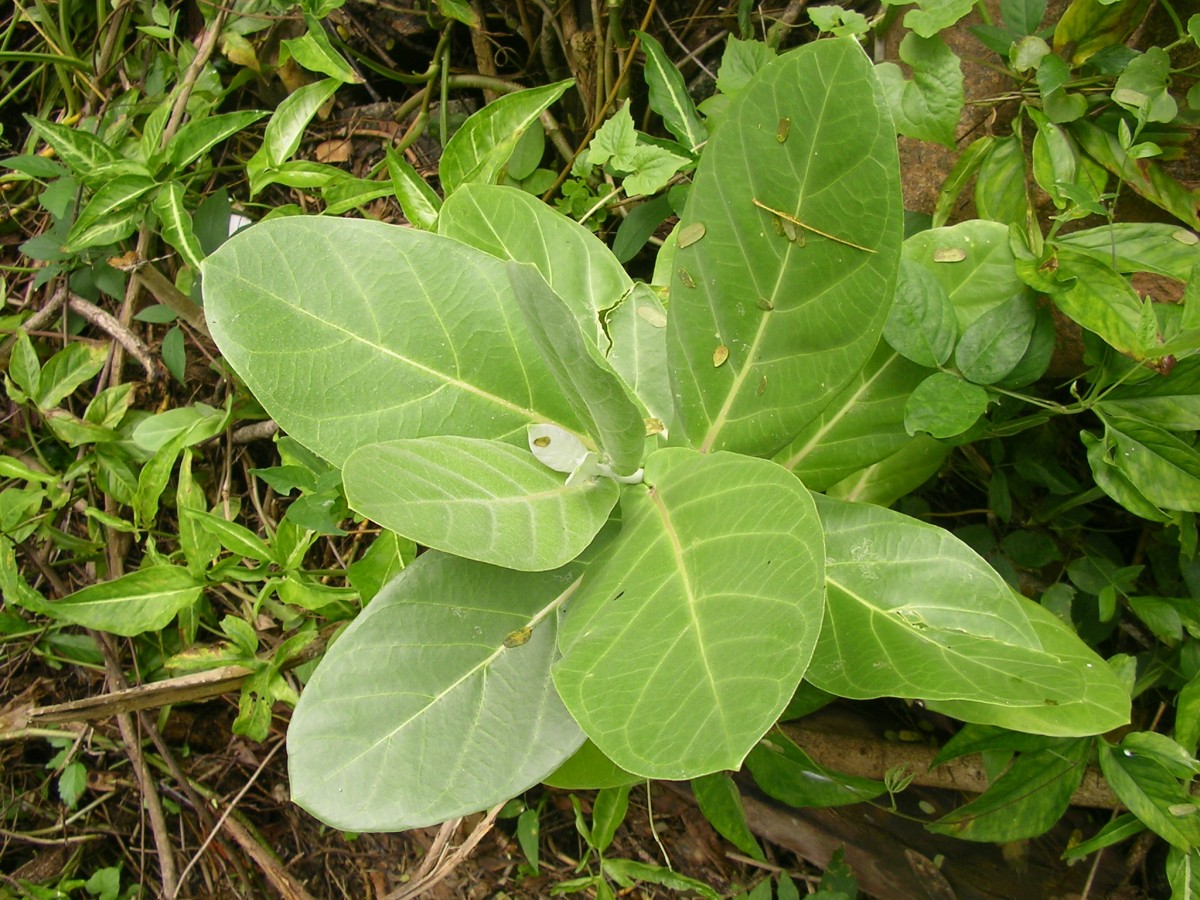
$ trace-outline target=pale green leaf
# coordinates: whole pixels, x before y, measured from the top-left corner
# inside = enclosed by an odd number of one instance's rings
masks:
[[[523,432],[527,423],[546,422],[582,434],[581,427],[540,356],[532,351],[530,338],[513,299],[502,261],[439,235],[365,221],[291,217],[266,222],[235,235],[203,264],[206,314],[217,346],[271,415],[291,435],[336,466],[357,447],[389,439],[452,433],[484,438],[507,438]]]
[[[25,114],[25,120],[38,136],[55,150],[56,155],[76,175],[86,179],[99,166],[118,162],[121,156],[94,135],[82,129],[49,122]]]
[[[391,831],[431,825],[500,803],[536,784],[576,751],[584,737],[556,696],[549,675],[556,644],[556,607],[570,590],[579,572],[518,573],[427,551],[384,588],[331,647],[302,694],[289,726],[289,769],[293,800],[325,822],[350,831]]]
[[[1113,268],[1119,273],[1149,272],[1182,281],[1189,281],[1194,266],[1200,263],[1200,241],[1194,240],[1195,235],[1179,226],[1161,223],[1119,222],[1055,237],[1054,244],[1086,255]]]
[[[773,454],[813,419],[859,370],[879,338],[894,282],[902,225],[898,162],[890,118],[869,61],[851,38],[809,44],[769,64],[739,93],[701,160],[680,226],[704,225],[704,239],[677,250],[669,307],[668,353],[678,414],[671,438],[702,449],[731,449],[754,454]],[[785,236],[782,214],[808,227],[793,226],[796,241]],[[723,364],[713,365],[719,347],[728,351]],[[779,140],[782,119],[791,121],[785,140]],[[827,102],[832,90],[839,102]]]
[[[248,162],[247,166],[251,176],[251,196],[268,183],[261,176],[283,165],[296,151],[306,128],[319,109],[332,97],[341,84],[335,79],[324,79],[299,88],[282,101],[276,108],[266,126],[262,146]]]
[[[541,571],[561,567],[581,553],[604,524],[617,501],[618,487],[611,479],[599,478],[568,486],[564,477],[538,462],[526,449],[496,442],[453,436],[443,436],[370,444],[349,455],[342,469],[347,501],[352,508],[389,529],[424,545],[476,560],[522,571]]]
[[[1029,214],[1029,202],[1026,195],[1025,172],[1026,167],[1022,141],[1017,135],[994,139],[990,151],[981,163],[976,180],[974,194],[978,218],[1024,227]]]
[[[842,479],[895,453],[914,440],[904,429],[904,410],[908,395],[930,372],[909,361],[881,342],[875,353],[854,379],[797,438],[775,456],[775,460],[795,473],[812,490],[824,490]]]
[[[1101,703],[1112,703],[1113,676],[1102,661],[1074,636],[1066,648],[1046,646],[1024,602],[984,560],[946,531],[885,509],[816,496],[825,531],[827,596],[825,620],[807,680],[830,693],[857,699],[894,696],[935,701],[969,701],[969,707],[1051,709],[1085,701],[1089,687],[1104,692]],[[1089,709],[1094,729],[1066,720],[1058,734],[1091,734],[1120,724],[1128,713],[1128,695],[1122,710],[1096,705]],[[964,721],[981,721],[973,715],[962,715]]]
[[[741,40],[734,36],[730,36],[724,49],[717,77],[717,89],[723,94],[732,96],[744,89],[758,72],[776,58],[776,51],[763,42],[755,40]]]
[[[632,475],[640,466],[644,452],[645,421],[625,386],[587,334],[582,332],[574,311],[550,287],[534,267],[528,264],[508,262],[508,275],[534,347],[538,349],[558,383],[564,397],[601,452],[600,462],[610,466],[620,476]]]
[[[1168,376],[1157,376],[1133,385],[1122,385],[1107,393],[1097,407],[1108,415],[1137,419],[1171,431],[1200,431],[1200,356],[1181,360]]]
[[[618,304],[608,312],[604,319],[611,344],[607,358],[610,365],[632,390],[651,416],[669,426],[674,412],[667,366],[666,324],[667,312],[654,289],[639,281]]]
[[[951,449],[947,444],[920,433],[891,454],[830,486],[826,491],[827,496],[839,499],[888,506],[919,487],[938,472]]]
[[[203,588],[184,568],[168,565],[155,565],[133,572],[110,581],[90,586],[67,596],[49,606],[47,612],[56,619],[96,630],[129,637],[162,629],[182,610],[198,600]]]
[[[795,478],[774,463],[723,453],[701,455],[681,448],[655,452],[646,462],[646,487],[627,487],[621,503],[622,530],[571,602],[560,641],[563,655],[553,675],[565,703],[600,750],[621,767],[640,776],[683,779],[735,767],[786,706],[804,672],[817,631],[821,601],[822,538],[810,495]]]
[[[1024,284],[1014,271],[1014,258],[1009,245],[1008,229],[999,223],[981,220],[972,220],[954,226],[921,231],[904,242],[904,257],[919,263],[933,273],[949,295],[957,316],[960,330],[964,330],[987,310],[999,305],[1024,289]]]
[[[533,264],[554,291],[574,312],[584,335],[601,348],[607,348],[600,322],[600,313],[613,306],[629,291],[633,283],[607,247],[587,229],[525,192],[514,188],[489,185],[463,185],[448,198],[441,211],[437,226],[439,233],[471,245],[501,259]]]
[[[1049,697],[1037,706],[995,705],[973,700],[931,700],[926,703],[929,708],[964,721],[998,726],[1015,731],[1066,737],[1099,734],[1127,724],[1130,717],[1130,690],[1115,670],[1103,661],[1080,640],[1074,629],[1044,607],[1019,595],[1014,595],[1026,618],[1036,632],[1045,656],[1060,666],[1065,680],[1073,680],[1076,674],[1081,678],[1078,693],[1065,700]]]
[[[1200,896],[1200,851],[1194,849],[1185,853],[1176,847],[1172,847],[1168,853],[1166,864],[1166,872],[1173,900],[1197,900]]]
[[[444,194],[448,197],[461,185],[468,182],[493,182],[511,155],[525,130],[531,126],[538,127],[539,115],[575,83],[572,79],[502,96],[470,117],[447,143],[439,165],[440,180]]]
[[[907,12],[902,22],[905,26],[923,38],[931,38],[941,31],[953,25],[969,13],[974,6],[973,0],[916,0],[918,8]]]

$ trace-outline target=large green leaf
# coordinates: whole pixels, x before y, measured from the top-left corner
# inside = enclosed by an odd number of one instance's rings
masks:
[[[556,696],[549,675],[556,639],[556,608],[578,577],[576,569],[534,574],[518,573],[427,551],[378,594],[327,653],[300,698],[289,728],[289,765],[293,799],[316,816],[336,827],[358,831],[391,831],[433,824],[507,800],[546,776],[578,749],[584,737]]]
[[[472,559],[522,571],[542,571],[560,567],[579,555],[603,526],[618,499],[618,486],[609,478],[592,478],[568,486],[565,476],[544,466],[526,449],[491,441],[454,436],[440,436],[369,444],[349,455],[342,469],[347,501],[353,509],[419,544]]]
[[[1182,281],[1189,280],[1193,266],[1200,262],[1200,244],[1193,233],[1177,226],[1160,223],[1115,223],[1056,237],[1054,243],[1087,255],[1114,268],[1120,273],[1151,272]]]
[[[1130,696],[1128,690],[1110,667],[1080,640],[1073,629],[1044,607],[1016,594],[1020,607],[1039,638],[1044,653],[1062,666],[1065,676],[1073,670],[1084,676],[1080,693],[1065,702],[1049,698],[1038,706],[1003,706],[969,700],[931,700],[926,703],[929,708],[964,721],[998,726],[1012,730],[1045,735],[1069,737],[1101,733],[1126,724],[1130,717]]]
[[[1105,415],[1103,419],[1106,427],[1105,440],[1113,448],[1112,461],[1150,502],[1161,508],[1200,512],[1200,453],[1192,444],[1169,432],[1150,424],[1136,420]]]
[[[694,237],[689,244],[680,239],[671,291],[668,351],[678,413],[672,438],[701,450],[728,449],[759,455],[771,455],[797,434],[849,382],[875,346],[886,314],[896,273],[902,225],[899,172],[893,126],[870,62],[851,39],[809,44],[768,64],[736,98],[703,155],[679,230]]]
[[[904,409],[909,394],[929,374],[928,370],[909,361],[881,340],[874,355],[850,383],[795,440],[776,455],[775,460],[795,473],[810,489],[822,491],[844,478],[893,454],[914,440],[904,429]]]
[[[646,487],[627,488],[621,503],[623,529],[570,604],[560,639],[563,655],[553,673],[562,700],[602,752],[622,768],[645,777],[684,779],[736,767],[786,706],[806,668],[819,624],[822,595],[822,536],[810,495],[792,475],[772,462],[725,453],[702,455],[681,448],[655,452],[646,462]]]
[[[822,690],[856,699],[884,696],[968,702],[974,707],[1054,708],[1080,702],[1091,691],[1106,690],[1116,683],[1105,664],[1076,638],[1067,648],[1046,646],[1020,599],[985,561],[946,531],[882,508],[816,497],[825,532],[827,596],[824,625],[807,679]],[[1068,726],[1060,734],[1090,734],[1122,723],[1129,710],[1108,692],[1090,710],[1096,728]],[[982,721],[967,714],[965,721]]]
[[[525,318],[528,332],[559,385],[564,397],[601,451],[601,461],[620,475],[631,475],[639,468],[644,454],[645,422],[626,385],[616,374],[598,349],[582,331],[570,307],[551,288],[532,265],[509,261],[507,269],[517,304]]]
[[[608,248],[586,228],[522,190],[494,185],[468,184],[461,187],[448,197],[440,212],[437,225],[439,233],[471,245],[497,257],[533,264],[546,281],[578,316],[582,332],[602,348],[607,348],[600,322],[600,313],[616,304],[634,284]]]
[[[639,281],[605,319],[611,344],[607,359],[613,368],[633,390],[650,415],[669,425],[674,414],[667,365],[666,325],[668,317],[662,302],[654,290],[646,284]]]
[[[224,356],[282,428],[337,466],[357,447],[385,440],[451,433],[483,438],[511,438],[531,423],[548,422],[580,433],[581,427],[531,340],[514,301],[503,263],[493,257],[437,235],[366,221],[300,217],[268,221],[235,235],[203,263],[205,307],[210,329]]]

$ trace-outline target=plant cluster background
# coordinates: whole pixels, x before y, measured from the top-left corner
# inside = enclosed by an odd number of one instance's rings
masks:
[[[521,896],[892,897],[933,885],[939,896],[1200,896],[1200,572],[1195,515],[1200,509],[1200,16],[1178,0],[924,0],[835,4],[648,0],[235,0],[17,0],[0,21],[0,411],[0,897]]]

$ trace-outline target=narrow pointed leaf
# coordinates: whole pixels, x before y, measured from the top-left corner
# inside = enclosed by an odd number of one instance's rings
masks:
[[[246,110],[217,115],[189,122],[182,127],[172,139],[168,149],[171,164],[178,170],[191,163],[217,144],[249,126],[266,115],[266,111]]]
[[[1082,781],[1093,742],[1089,739],[1060,740],[1053,746],[1033,752],[1021,754],[1007,771],[976,799],[926,827],[933,832],[970,840],[1000,843],[1036,837],[1050,829],[1067,810],[1072,795]]]
[[[78,176],[86,176],[99,165],[117,162],[121,157],[94,135],[81,129],[42,120],[26,115],[26,121],[37,135],[54,149],[57,156]]]
[[[1190,852],[1200,848],[1200,812],[1196,808],[1192,794],[1158,762],[1131,749],[1101,741],[1098,746],[1100,766],[1106,781],[1123,804],[1138,817],[1140,821],[1174,847],[1184,852]],[[1192,811],[1182,815],[1175,815],[1170,809],[1175,805],[1190,806]]]
[[[436,230],[442,201],[426,181],[406,159],[389,146],[386,150],[386,162],[394,193],[409,223],[418,228],[429,231]]]
[[[177,250],[188,265],[198,269],[204,254],[195,232],[191,215],[185,207],[183,186],[178,181],[171,181],[160,190],[152,202],[152,209],[159,219],[163,238]]]
[[[156,186],[153,178],[133,174],[120,176],[98,189],[83,209],[69,231],[65,247],[72,251],[109,242],[120,238],[102,240],[95,235],[108,233],[103,230],[106,224],[124,216],[138,200]]]
[[[289,773],[294,801],[335,828],[358,831],[393,831],[434,824],[494,805],[530,788],[573,754],[583,741],[582,733],[558,700],[549,676],[556,640],[556,609],[579,573],[571,570],[535,574],[517,573],[429,551],[416,559],[370,603],[329,650],[301,696],[289,728]]]
[[[809,44],[766,65],[736,98],[702,158],[680,227],[704,226],[704,238],[677,250],[671,291],[668,348],[678,416],[672,438],[702,450],[729,449],[752,454],[772,454],[795,436],[851,380],[875,346],[886,315],[898,261],[902,223],[898,162],[892,123],[869,60],[851,39]],[[728,352],[714,365],[719,346]]]
[[[660,114],[669,131],[689,150],[695,151],[708,137],[707,129],[700,119],[681,73],[669,58],[660,43],[652,36],[643,32],[635,32],[641,42],[646,54],[645,78],[649,89],[649,101],[651,108]]]
[[[157,564],[117,578],[82,589],[48,606],[46,612],[57,619],[96,630],[129,637],[162,629],[183,609],[189,606],[199,598],[203,588],[183,567]]]
[[[528,127],[539,127],[539,115],[575,83],[571,79],[540,87],[524,90],[501,97],[470,117],[447,143],[439,165],[439,174],[444,194],[448,197],[461,185],[468,182],[493,182],[513,152]]]
[[[451,436],[440,436],[367,445],[351,454],[342,467],[348,505],[374,521],[422,545],[472,559],[522,571],[541,571],[557,568],[577,557],[603,526],[618,497],[618,486],[611,479],[599,478],[568,486],[565,478],[537,461],[526,449],[493,441]]]
[[[680,448],[653,454],[646,462],[646,487],[627,488],[622,499],[622,529],[571,602],[560,641],[563,655],[553,673],[560,696],[601,751],[624,769],[641,776],[683,779],[735,768],[783,710],[804,673],[816,635],[821,607],[822,537],[810,496],[795,478],[774,463],[723,453],[702,455]]]
[[[337,466],[357,447],[383,440],[446,434],[499,439],[522,433],[528,423],[547,422],[581,433],[580,425],[539,355],[530,351],[530,338],[513,300],[503,265],[494,258],[436,235],[372,222],[311,217],[268,221],[236,235],[203,262],[205,306],[210,328],[223,354],[275,420],[292,436]]]
[[[645,421],[624,384],[588,337],[584,335],[572,310],[549,286],[535,268],[528,264],[508,262],[507,272],[533,344],[540,350],[547,366],[556,378],[566,400],[602,452],[602,461],[610,465],[619,475],[630,475],[640,466],[644,452]]]

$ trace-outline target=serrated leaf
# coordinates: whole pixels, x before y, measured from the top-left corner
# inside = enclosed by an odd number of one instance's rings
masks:
[[[1124,723],[1128,714],[1128,695],[1121,692],[1107,666],[1068,630],[1066,638],[1050,633],[1062,646],[1048,646],[1029,608],[981,557],[946,531],[882,508],[832,500],[816,496],[825,533],[827,596],[825,620],[807,680],[825,691],[856,699],[884,696],[920,698],[926,702],[955,701],[964,721],[984,721],[974,711],[994,709],[1000,718],[1013,709],[1036,709],[1050,723],[1024,730],[1067,735],[1093,734]],[[1053,722],[1056,709],[1087,702],[1081,718]],[[1057,724],[1062,731],[1042,731]]]
[[[582,426],[562,398],[557,383],[538,354],[531,352],[531,340],[514,302],[503,263],[486,254],[438,235],[371,222],[310,217],[267,221],[237,234],[203,263],[206,316],[218,347],[271,415],[292,436],[337,466],[357,447],[384,439],[450,434],[499,439],[522,435],[528,423],[545,422],[582,434]],[[357,389],[309,391],[310,383],[357,385]]]
[[[537,125],[540,114],[575,83],[572,79],[540,87],[524,90],[501,97],[471,116],[448,141],[439,164],[439,175],[444,194],[447,198],[461,185],[468,182],[492,182],[509,159],[526,129]]]
[[[419,557],[360,614],[328,652],[302,694],[289,726],[289,769],[293,798],[305,809],[333,826],[354,831],[392,831],[435,824],[509,799],[544,778],[579,747],[584,737],[556,696],[548,673],[555,654],[557,623],[553,612],[578,576],[576,569],[526,575],[428,551]],[[515,631],[531,628],[528,641],[508,648],[504,640]]]
[[[168,565],[154,565],[103,583],[93,585],[62,598],[48,607],[46,611],[56,619],[96,630],[129,637],[162,629],[182,610],[198,600],[203,588],[184,568]]]
[[[701,160],[680,227],[702,222],[706,238],[676,252],[668,328],[668,354],[678,414],[670,438],[702,450],[729,449],[755,454],[772,454],[798,433],[851,379],[874,348],[885,317],[895,275],[902,225],[896,146],[890,120],[870,63],[851,38],[809,44],[769,64],[738,94]],[[782,215],[831,236],[807,232],[804,246],[774,231],[771,223]],[[727,363],[713,367],[712,353],[719,344],[730,349]],[[779,120],[795,122],[785,143],[777,139]],[[829,91],[836,91],[840,102],[828,104]]]
[[[662,116],[667,128],[688,150],[694,151],[708,138],[707,130],[698,115],[682,75],[666,54],[661,44],[653,37],[645,32],[635,31],[646,53],[645,77],[649,91],[649,105]]]
[[[563,701],[597,746],[620,767],[644,777],[689,778],[737,766],[786,705],[806,668],[821,604],[821,532],[809,494],[794,477],[773,463],[724,453],[703,455],[679,448],[655,452],[646,463],[646,487],[627,487],[621,500],[622,531],[589,573],[569,608],[560,640],[562,655],[553,675]]]
[[[420,544],[472,559],[522,571],[544,571],[562,566],[580,555],[605,523],[619,496],[615,482],[604,478],[568,486],[563,477],[540,463],[526,449],[490,441],[450,436],[374,443],[354,451],[344,463],[343,474],[347,501],[352,508],[389,529]]]

